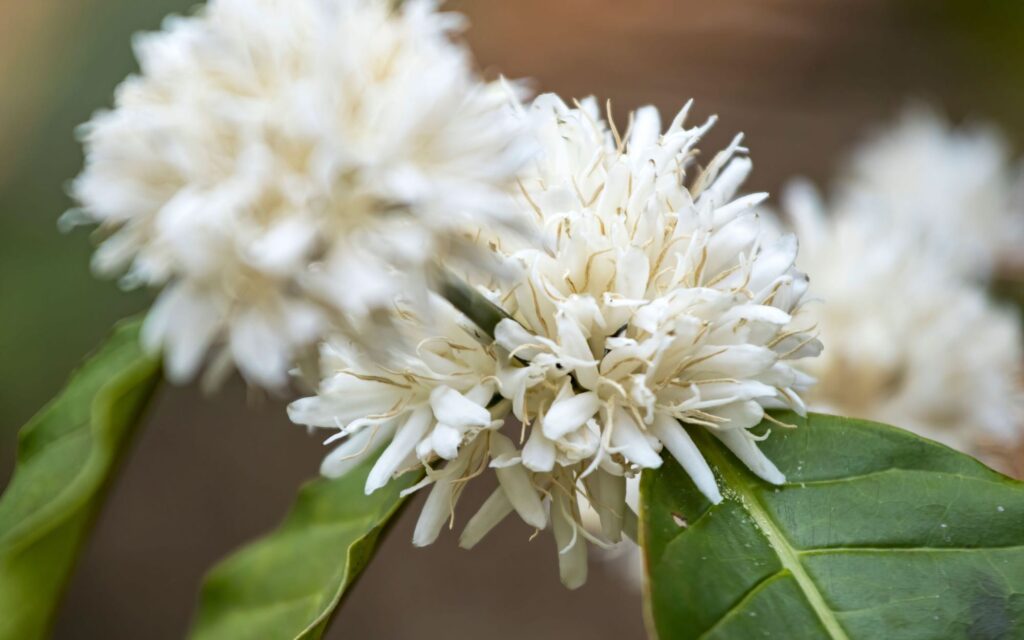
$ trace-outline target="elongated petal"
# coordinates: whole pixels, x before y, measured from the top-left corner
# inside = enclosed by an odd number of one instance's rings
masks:
[[[773,350],[766,347],[746,344],[723,346],[708,346],[698,352],[698,356],[704,359],[690,366],[687,370],[690,375],[704,373],[716,377],[726,377],[736,379],[751,377],[770,370],[777,360],[778,356]]]
[[[559,561],[560,577],[563,585],[570,589],[577,589],[587,581],[587,548],[585,538],[576,530],[578,526],[573,519],[574,506],[563,492],[553,493],[552,519],[554,536],[559,553]]]
[[[785,477],[778,469],[758,448],[755,441],[743,430],[727,430],[723,431],[711,430],[713,434],[743,462],[755,474],[771,484],[780,485],[785,483]]]
[[[453,507],[454,481],[458,479],[466,469],[469,460],[469,456],[463,456],[449,463],[443,470],[440,477],[434,484],[425,502],[415,527],[413,535],[413,545],[418,546],[428,546],[435,541],[449,516]]]
[[[458,428],[464,428],[472,426],[482,427],[488,425],[491,421],[491,417],[486,408],[471,401],[458,392],[446,386],[439,386],[432,391],[430,398],[431,407],[438,422]]]
[[[752,399],[747,401],[737,402],[717,408],[709,412],[726,420],[718,430],[723,431],[744,430],[756,426],[764,419],[764,409],[762,405]]]
[[[201,364],[205,352],[214,339],[223,321],[223,310],[208,294],[180,285],[163,293],[143,325],[142,336],[144,344],[151,348],[158,346],[162,342],[166,350],[166,370],[169,379],[177,383],[185,382],[192,377]]]
[[[556,316],[556,321],[560,343],[566,353],[575,360],[582,362],[590,361],[594,359],[586,337],[577,322],[566,313],[560,312]],[[598,371],[596,362],[592,364],[580,364],[573,367],[576,377],[581,385],[588,389],[594,389],[598,381]]]
[[[348,471],[361,463],[366,457],[374,452],[371,442],[374,436],[375,429],[368,427],[349,437],[326,456],[321,464],[320,471],[321,475],[330,478],[337,478],[345,475]]]
[[[395,436],[391,443],[380,456],[368,475],[364,493],[369,494],[385,485],[399,468],[402,463],[415,449],[417,444],[426,434],[432,422],[433,418],[429,409],[425,407],[420,407],[411,413],[406,422],[397,429]]]
[[[549,472],[554,468],[556,457],[556,449],[554,443],[544,435],[541,429],[533,428],[522,453],[522,462],[525,467],[536,472]]]
[[[626,478],[622,476],[617,476],[599,469],[584,480],[588,489],[591,505],[599,517],[604,538],[611,542],[615,542],[621,539],[624,520],[624,512],[626,508]]]
[[[613,431],[610,439],[612,447],[623,455],[629,461],[643,468],[659,468],[662,463],[662,458],[652,447],[639,428],[631,415],[624,410],[619,410],[614,417]]]
[[[671,454],[687,473],[694,482],[700,492],[713,504],[719,504],[722,500],[722,496],[717,485],[713,472],[694,442],[685,429],[679,422],[670,416],[658,413],[650,429],[662,442]]]
[[[473,517],[469,520],[460,537],[459,546],[465,549],[471,549],[490,532],[493,528],[513,511],[513,507],[504,490],[499,487],[489,497]]]
[[[649,105],[637,109],[635,113],[629,143],[631,151],[641,152],[656,144],[661,134],[661,124],[658,109],[653,106]]]
[[[542,428],[546,437],[553,440],[559,439],[583,426],[599,409],[601,401],[595,392],[585,392],[555,401],[543,419]]]
[[[547,518],[541,499],[532,484],[527,470],[520,464],[518,465],[500,466],[495,468],[495,472],[501,487],[505,492],[511,504],[526,523],[538,529],[543,529],[547,523]],[[491,451],[492,457],[511,456],[515,454],[515,447],[510,439],[501,434],[493,433],[491,437]]]
[[[435,482],[422,509],[415,528],[412,541],[415,546],[428,546],[436,540],[450,514],[451,501],[453,496],[453,484],[451,479],[445,478]]]

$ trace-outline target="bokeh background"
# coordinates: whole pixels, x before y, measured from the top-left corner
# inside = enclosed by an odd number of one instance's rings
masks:
[[[722,120],[704,148],[715,148],[743,130],[756,162],[752,188],[774,191],[793,174],[826,180],[844,151],[881,122],[889,121],[908,100],[926,100],[956,118],[983,118],[1001,125],[1019,150],[1024,146],[1024,4],[1016,0],[716,0],[519,0],[511,2],[450,1],[472,19],[468,39],[488,73],[534,78],[534,88],[579,97],[594,93],[613,101],[617,114],[649,102],[671,112],[693,96],[698,117],[718,113]],[[158,27],[164,14],[190,10],[195,0],[0,0],[0,486],[11,473],[17,428],[62,385],[74,363],[102,339],[113,320],[145,308],[146,294],[126,294],[89,276],[87,234],[58,235],[55,220],[69,205],[64,189],[82,163],[73,128],[109,102],[116,83],[134,69],[130,34]],[[55,631],[56,638],[177,638],[186,630],[202,572],[216,559],[280,521],[299,483],[315,474],[323,449],[318,438],[287,422],[283,399],[257,397],[237,382],[213,399],[192,388],[164,388],[116,484],[70,589]],[[641,638],[639,595],[612,569],[595,560],[589,584],[575,593],[561,588],[550,536],[528,541],[529,530],[510,520],[473,552],[458,551],[454,534],[425,551],[409,545],[415,503],[395,529],[345,605],[331,638]]]

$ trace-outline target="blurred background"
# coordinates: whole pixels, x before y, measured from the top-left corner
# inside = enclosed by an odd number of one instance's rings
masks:
[[[487,72],[534,78],[534,88],[579,98],[598,90],[620,113],[650,102],[671,113],[693,96],[699,118],[716,112],[722,118],[705,149],[714,149],[742,130],[756,160],[751,188],[773,191],[795,173],[826,181],[842,153],[880,122],[889,122],[909,99],[926,99],[955,118],[978,117],[1000,124],[1021,151],[1024,141],[1024,3],[1013,0],[632,0],[522,0],[503,2],[449,2],[471,18],[468,39]],[[73,132],[93,111],[109,105],[115,85],[134,68],[130,34],[157,28],[164,14],[189,10],[195,0],[0,0],[0,347],[0,485],[5,484],[13,462],[16,431],[61,386],[74,364],[103,338],[113,320],[145,308],[146,298],[92,278],[87,267],[91,246],[84,232],[60,236],[55,220],[70,205],[64,187],[80,168],[81,154]],[[72,583],[56,629],[56,638],[180,638],[189,620],[201,575],[214,560],[280,521],[299,483],[315,474],[324,447],[284,417],[284,399],[253,397],[238,382],[213,399],[192,388],[164,388],[125,466]],[[561,588],[550,536],[528,541],[529,530],[510,519],[474,552],[461,552],[451,534],[426,551],[410,545],[414,503],[346,603],[331,637],[366,638],[641,638],[640,597],[616,572],[595,561],[589,583],[576,593]],[[480,497],[491,489],[476,485]]]

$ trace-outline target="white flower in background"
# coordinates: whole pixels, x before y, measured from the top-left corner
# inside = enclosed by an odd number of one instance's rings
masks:
[[[81,207],[65,221],[98,224],[103,239],[93,259],[95,271],[105,275],[124,274],[125,284],[164,287],[143,329],[146,345],[165,352],[168,376],[179,381],[193,377],[212,348],[217,370],[234,364],[250,382],[279,388],[300,350],[311,346],[332,327],[357,325],[364,331],[401,296],[422,301],[428,261],[461,251],[475,226],[511,222],[507,188],[523,158],[517,122],[507,105],[507,91],[497,83],[479,83],[467,50],[450,38],[463,24],[460,15],[436,12],[433,1],[408,0],[395,10],[388,0],[213,0],[193,18],[168,18],[163,31],[138,37],[135,48],[142,72],[120,85],[114,110],[99,114],[83,128],[87,164],[72,190]]]
[[[893,233],[920,241],[918,252],[926,247],[936,252],[954,271],[973,278],[987,278],[1000,261],[1020,261],[1019,251],[1024,244],[1024,202],[1021,198],[1020,169],[1012,163],[1008,143],[996,129],[982,126],[953,127],[935,112],[920,107],[907,110],[898,123],[884,129],[854,152],[838,183],[840,208],[857,208],[862,215],[873,215]]]
[[[813,410],[871,419],[906,428],[983,458],[995,445],[1002,448],[1018,443],[1024,434],[1024,389],[1021,378],[1024,359],[1019,316],[990,302],[982,286],[963,279],[940,255],[921,248],[919,233],[899,233],[858,209],[836,209],[829,217],[825,205],[810,184],[796,183],[787,191],[786,210],[801,240],[800,266],[813,276],[811,294],[822,302],[806,305],[828,347],[821,357],[800,364],[819,381],[807,398]]]
[[[528,111],[543,150],[521,179],[520,205],[532,215],[544,247],[501,244],[498,249],[521,267],[523,276],[510,285],[499,285],[489,294],[514,317],[497,325],[495,342],[529,364],[506,358],[499,376],[501,394],[512,401],[514,416],[529,428],[522,451],[513,459],[534,473],[534,484],[551,497],[551,517],[560,550],[563,582],[576,587],[586,578],[586,532],[580,525],[579,496],[601,506],[602,538],[615,542],[633,517],[625,505],[626,478],[661,464],[660,450],[667,447],[710,501],[722,500],[713,474],[683,425],[707,429],[763,479],[780,484],[785,478],[758,449],[751,428],[762,422],[767,406],[804,410],[798,393],[810,380],[793,367],[790,360],[818,354],[821,344],[793,321],[808,280],[794,268],[798,245],[792,236],[768,240],[753,209],[765,196],[733,197],[752,166],[740,153],[739,138],[701,169],[695,162],[695,146],[711,123],[686,129],[684,108],[663,135],[657,110],[647,106],[633,115],[628,141],[607,128],[593,99],[572,110],[554,95],[539,96]]]

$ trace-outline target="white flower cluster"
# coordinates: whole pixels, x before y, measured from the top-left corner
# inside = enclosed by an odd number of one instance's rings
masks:
[[[819,358],[801,365],[819,381],[807,399],[813,409],[896,424],[998,464],[994,451],[1019,444],[1024,437],[1024,349],[1020,316],[993,303],[984,287],[997,260],[1010,258],[1010,249],[1020,247],[1024,210],[1012,208],[1014,184],[1005,143],[990,130],[952,131],[932,113],[909,112],[899,125],[854,153],[850,170],[840,178],[838,195],[828,205],[807,183],[794,183],[787,192],[785,210],[801,241],[800,266],[814,275],[811,293],[822,302],[806,306],[829,349]]]
[[[451,39],[463,22],[458,14],[438,13],[430,0],[407,0],[397,10],[389,0],[212,0],[195,17],[167,19],[163,31],[139,37],[134,45],[142,72],[120,85],[114,109],[98,115],[82,129],[87,165],[72,190],[81,207],[65,218],[68,222],[97,223],[102,240],[92,263],[99,274],[124,274],[123,283],[163,288],[143,330],[147,345],[164,351],[168,376],[180,382],[191,378],[212,351],[211,370],[238,368],[251,383],[281,388],[299,353],[335,329],[366,332],[401,298],[423,301],[429,263],[441,256],[462,255],[474,226],[511,224],[508,188],[524,158],[521,133],[508,105],[508,91],[498,83],[480,83],[467,50]]]
[[[483,348],[455,317],[422,340],[417,355],[399,370],[368,366],[332,347],[325,352],[326,379],[317,397],[300,400],[291,407],[293,421],[337,429],[349,439],[327,459],[325,471],[333,474],[369,450],[375,433],[391,439],[366,483],[370,492],[401,471],[422,464],[433,487],[416,529],[416,544],[433,542],[450,513],[465,480],[493,467],[501,485],[467,525],[460,542],[468,548],[513,510],[532,527],[553,526],[564,583],[574,588],[586,578],[587,541],[615,542],[636,523],[626,503],[626,479],[661,465],[663,448],[676,458],[711,502],[723,499],[713,473],[684,426],[708,430],[763,479],[778,484],[785,478],[757,447],[751,428],[761,423],[769,406],[804,410],[798,393],[811,381],[791,361],[819,353],[821,344],[795,320],[808,279],[794,268],[798,248],[794,237],[768,238],[754,209],[764,194],[734,198],[751,165],[737,139],[702,168],[696,164],[696,145],[711,123],[687,129],[685,108],[664,132],[653,107],[637,111],[626,140],[605,122],[592,99],[573,109],[554,96],[544,94],[522,114],[538,142],[541,154],[521,175],[518,205],[534,219],[534,244],[494,238],[488,244],[520,274],[480,288],[510,315],[496,326],[494,344]],[[581,505],[600,505],[601,535],[591,534],[581,524]]]
[[[142,329],[146,346],[163,353],[170,379],[188,381],[205,365],[214,380],[236,368],[252,384],[281,389],[298,363],[319,358],[319,392],[290,404],[289,415],[298,424],[338,431],[321,472],[336,477],[376,455],[364,489],[373,493],[407,470],[422,469],[425,478],[406,492],[430,488],[413,537],[418,546],[436,541],[469,480],[492,469],[499,486],[467,523],[459,542],[468,549],[512,512],[534,529],[553,529],[563,582],[574,589],[586,580],[588,541],[606,547],[636,533],[631,494],[640,473],[674,457],[709,501],[719,503],[723,494],[693,437],[716,438],[756,475],[776,485],[786,479],[756,445],[779,423],[765,409],[787,408],[803,414],[810,384],[822,381],[808,400],[812,407],[899,424],[976,453],[987,443],[1019,440],[1024,401],[1019,368],[1024,359],[1019,318],[994,307],[980,286],[1024,239],[1006,147],[991,131],[950,130],[935,116],[918,111],[855,154],[830,207],[805,185],[793,188],[786,206],[797,235],[781,233],[779,220],[757,214],[766,194],[738,194],[752,166],[739,137],[701,166],[697,146],[714,121],[688,127],[688,104],[665,129],[653,106],[633,112],[623,135],[590,98],[572,107],[550,94],[522,106],[505,84],[480,80],[467,49],[454,39],[463,20],[425,0],[212,0],[193,17],[173,19],[135,44],[142,72],[121,84],[114,107],[83,127],[86,167],[72,188],[79,205],[64,221],[99,225],[94,270],[161,291]],[[799,266],[815,276],[814,294],[826,303],[804,306],[810,280],[797,268],[798,236],[804,247]],[[493,324],[471,314],[489,301]],[[387,348],[376,328],[387,328],[399,348]]]

